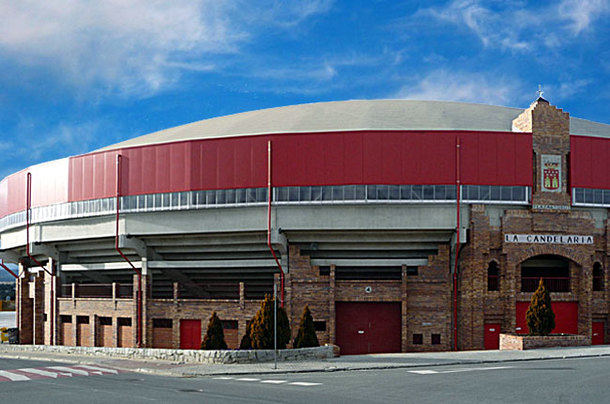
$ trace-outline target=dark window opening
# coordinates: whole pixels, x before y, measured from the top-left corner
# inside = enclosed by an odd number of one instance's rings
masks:
[[[238,327],[238,321],[236,320],[222,320],[222,325],[224,330],[236,330]]]
[[[68,315],[60,315],[60,322],[63,323],[72,323],[72,316]]]
[[[89,317],[87,316],[77,316],[77,324],[89,324]]]
[[[540,279],[543,279],[545,286],[549,292],[570,292],[570,274],[569,261],[559,256],[547,255],[542,255],[528,259],[521,264],[521,292],[534,292],[538,287]]]
[[[326,321],[314,321],[314,327],[315,331],[326,331]]]
[[[112,318],[110,317],[99,317],[99,324],[101,325],[108,326],[112,325]]]
[[[499,291],[499,271],[497,262],[493,261],[489,263],[487,273],[487,291]]]
[[[431,334],[431,344],[433,345],[437,345],[441,344],[441,335],[439,334]]]
[[[418,274],[418,267],[416,266],[407,266],[407,275],[410,276],[417,276]]]
[[[45,313],[43,313],[43,322],[47,322],[47,314]]]
[[[398,266],[393,266],[387,267],[336,267],[335,272],[335,276],[337,280],[402,280],[402,267]]]
[[[153,320],[153,327],[156,328],[172,328],[173,324],[173,323],[172,319],[158,318],[154,319]]]
[[[419,334],[413,334],[413,344],[415,345],[419,345],[423,344],[423,334],[417,333]]]
[[[330,266],[320,266],[319,269],[319,275],[322,276],[329,276],[330,274]]]
[[[598,262],[597,261],[594,265],[593,270],[593,291],[603,291],[604,289],[604,275],[603,270],[600,263]]]
[[[131,326],[131,318],[118,318],[117,321],[118,325],[121,326]]]

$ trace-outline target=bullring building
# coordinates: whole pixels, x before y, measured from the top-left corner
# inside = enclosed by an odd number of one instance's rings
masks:
[[[385,100],[329,102],[268,109],[209,119],[131,139],[93,152],[36,165],[6,177],[0,184],[0,254],[5,263],[18,263],[18,323],[21,343],[120,347],[199,348],[208,318],[214,310],[222,320],[228,346],[235,349],[262,300],[276,285],[295,334],[304,305],[310,306],[320,342],[339,344],[342,354],[496,348],[500,332],[526,333],[525,310],[541,277],[550,291],[557,320],[555,331],[588,336],[593,344],[609,343],[610,307],[610,125],[577,119],[540,97],[527,109],[438,101]]]

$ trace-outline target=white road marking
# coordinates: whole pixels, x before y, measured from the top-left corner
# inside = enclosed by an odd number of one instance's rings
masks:
[[[441,373],[455,373],[462,372],[477,371],[494,370],[512,368],[510,367],[507,366],[503,367],[492,367],[472,368],[457,369],[444,371],[438,372]]]
[[[304,382],[291,382],[290,385],[305,386],[310,386],[321,385],[322,383]]]
[[[32,380],[28,377],[23,375],[0,370],[0,376],[5,377],[11,380],[12,381],[23,381]]]
[[[113,369],[104,368],[96,366],[86,365],[78,365],[78,367],[88,369],[94,370],[92,371],[106,372],[114,374],[118,374],[118,371]]]
[[[256,378],[238,378],[234,380],[241,381],[251,382],[256,381],[260,381],[260,379]]]
[[[52,369],[58,370],[64,372],[66,372],[88,376],[89,372],[83,370],[71,368],[70,367],[58,366],[52,366],[47,368]]]
[[[234,378],[232,377],[220,376],[222,377],[215,377],[212,379],[221,380],[231,380]]]
[[[56,372],[49,372],[44,370],[31,368],[23,368],[17,370],[23,371],[29,373],[36,374],[47,377],[56,378],[59,376]]]
[[[284,380],[262,380],[261,383],[272,384],[280,384],[285,383],[288,381]]]
[[[435,374],[439,374],[458,373],[463,372],[478,371],[495,370],[513,368],[509,366],[500,366],[498,367],[486,367],[466,368],[454,369],[437,371],[433,370],[412,370],[407,372],[411,373],[424,375]]]

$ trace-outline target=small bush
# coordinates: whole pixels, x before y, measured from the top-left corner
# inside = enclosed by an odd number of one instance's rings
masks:
[[[274,349],[274,325],[273,310],[274,304],[272,295],[267,294],[259,310],[253,319],[250,335],[252,347],[254,349]],[[285,349],[290,339],[291,334],[288,317],[285,310],[281,308],[279,302],[277,302],[277,349]]]
[[[201,349],[208,350],[223,350],[227,349],[227,345],[224,339],[224,335],[222,323],[215,311],[211,317],[208,324],[207,330],[201,345]]]
[[[531,301],[530,305],[526,313],[526,320],[530,335],[544,336],[550,334],[555,327],[555,315],[552,309],[550,295],[548,291],[545,287],[542,278],[541,279],[538,288],[533,295]]]
[[[251,337],[250,337],[252,321],[250,321],[247,325],[245,335],[241,338],[239,349],[242,350],[248,350],[252,349],[252,344]]]
[[[301,318],[299,327],[297,335],[294,340],[293,347],[296,348],[319,347],[319,342],[315,330],[313,319],[310,311],[307,305],[304,310]]]

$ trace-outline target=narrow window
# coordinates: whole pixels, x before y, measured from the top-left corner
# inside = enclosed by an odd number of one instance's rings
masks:
[[[99,317],[99,324],[102,326],[111,326],[112,324],[112,318],[110,317]]]
[[[314,321],[314,327],[315,331],[326,331],[326,321]]]
[[[593,270],[593,291],[603,291],[604,289],[604,276],[602,268],[600,263],[596,262],[594,265]]]
[[[415,334],[413,334],[413,344],[415,345],[419,345],[423,344],[423,334],[419,333]]]
[[[238,328],[238,321],[236,320],[222,320],[222,325],[224,330],[237,330]]]
[[[171,319],[160,318],[156,318],[154,319],[153,320],[153,328],[172,328],[173,323]]]
[[[441,335],[439,334],[431,334],[431,341],[432,345],[440,345],[441,343]]]
[[[499,274],[498,265],[495,261],[491,261],[488,266],[487,275],[487,291],[499,291]]]

